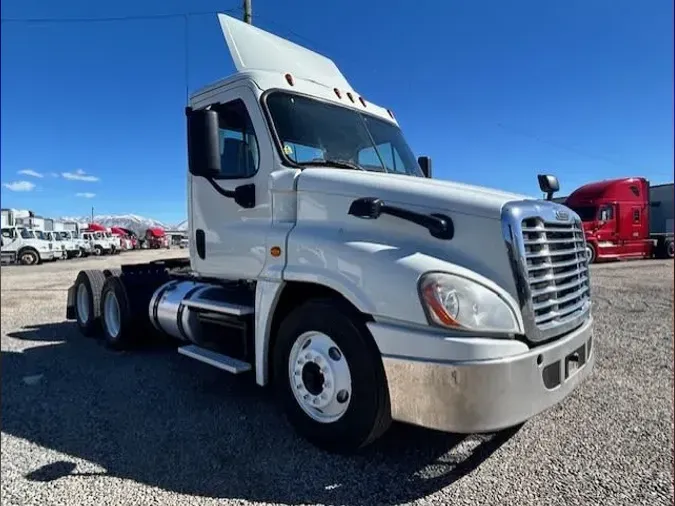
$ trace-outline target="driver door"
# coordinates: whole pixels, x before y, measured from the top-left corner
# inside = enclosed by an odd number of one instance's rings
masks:
[[[191,261],[197,272],[204,276],[225,279],[256,279],[262,270],[267,257],[266,238],[270,231],[272,214],[269,192],[269,177],[274,165],[273,148],[256,94],[246,85],[221,91],[215,98],[212,108],[218,112],[221,162],[221,174],[211,179],[189,175],[191,241],[194,246],[190,248]],[[248,209],[222,193],[248,185],[255,185],[255,206]]]

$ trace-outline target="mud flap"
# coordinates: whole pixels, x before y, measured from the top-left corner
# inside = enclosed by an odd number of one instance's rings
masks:
[[[75,292],[76,288],[74,284],[68,289],[67,296],[66,319],[69,320],[75,320],[77,319],[75,303]]]

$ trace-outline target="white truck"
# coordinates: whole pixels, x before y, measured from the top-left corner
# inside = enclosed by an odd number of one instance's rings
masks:
[[[42,232],[33,230],[22,226],[13,226],[9,227],[3,227],[1,231],[2,237],[2,241],[1,250],[3,263],[19,263],[23,265],[34,265],[39,264],[45,261],[51,261],[57,258],[53,249],[53,244],[42,237]]]
[[[46,231],[42,232],[46,240],[50,241],[52,244],[56,259],[68,259],[74,257],[79,248],[72,242],[63,237],[62,233],[51,230],[53,231]]]
[[[327,451],[352,452],[377,439],[394,420],[440,430],[462,433],[491,432],[515,426],[563,400],[591,373],[594,363],[589,275],[580,218],[563,205],[486,188],[431,179],[429,158],[415,159],[392,113],[358,95],[331,60],[231,17],[218,15],[237,73],[193,94],[187,107],[189,258],[121,266],[121,270],[82,270],[69,290],[66,314],[86,336],[99,334],[114,349],[133,348],[153,329],[183,342],[177,352],[234,374],[251,372],[258,385],[272,384],[290,423],[306,439]],[[545,176],[548,187],[557,182]]]
[[[103,232],[95,231],[88,231],[86,230],[80,233],[80,236],[84,241],[88,241],[91,245],[91,250],[94,255],[97,256],[112,254],[116,246],[104,236]]]
[[[66,242],[69,248],[69,256],[72,258],[79,258],[89,256],[93,251],[93,246],[91,242],[87,240],[78,237],[76,232],[66,230],[58,231],[60,235]]]

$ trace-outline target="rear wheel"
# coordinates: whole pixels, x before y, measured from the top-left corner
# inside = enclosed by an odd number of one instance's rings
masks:
[[[107,346],[116,350],[129,349],[135,344],[133,323],[131,309],[124,284],[119,275],[111,275],[106,280],[103,286],[101,298],[101,312],[103,334]]]
[[[105,277],[102,271],[96,270],[86,270],[79,273],[75,282],[75,296],[76,320],[79,328],[82,333],[87,336],[93,336],[99,331],[100,303],[102,289],[105,281]]]
[[[290,423],[297,433],[318,447],[334,453],[350,453],[371,443],[387,430],[391,422],[390,405],[386,380],[380,354],[359,313],[340,298],[309,301],[289,314],[280,326],[273,352],[274,379],[278,400]]]
[[[666,258],[671,258],[669,259],[675,258],[675,242],[671,239],[665,241],[664,250]]]

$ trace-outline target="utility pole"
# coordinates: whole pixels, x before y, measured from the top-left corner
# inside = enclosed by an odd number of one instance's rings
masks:
[[[92,205],[91,210],[91,222],[93,225],[94,221],[94,208]]]
[[[252,24],[252,13],[251,0],[243,0],[243,8],[244,12],[243,19],[245,23]]]

